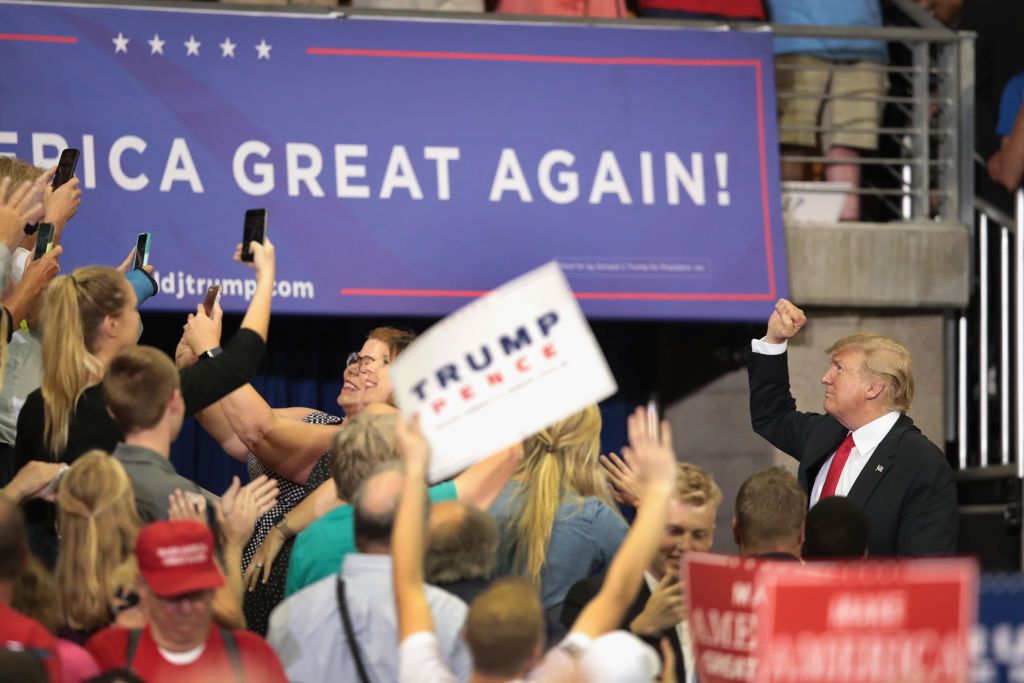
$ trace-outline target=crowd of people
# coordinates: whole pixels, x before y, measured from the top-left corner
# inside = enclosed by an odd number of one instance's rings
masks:
[[[3,382],[0,392],[0,463],[4,467],[0,505],[0,681],[564,681],[694,681],[697,664],[687,618],[687,596],[701,590],[681,579],[686,553],[711,550],[722,493],[711,472],[678,460],[667,422],[653,429],[644,408],[629,416],[622,454],[600,454],[601,414],[596,405],[561,416],[529,438],[481,458],[451,480],[426,485],[429,447],[417,424],[394,408],[388,365],[415,341],[412,332],[376,327],[346,363],[336,416],[304,407],[272,408],[251,385],[267,342],[276,251],[270,240],[251,244],[256,290],[234,338],[222,343],[220,305],[189,314],[174,358],[137,342],[143,328],[138,307],[157,290],[148,270],[91,266],[60,274],[60,234],[82,200],[77,179],[52,190],[51,174],[14,159],[0,158],[0,277],[8,286],[0,318]],[[868,334],[848,336],[831,347],[823,414],[799,412],[789,391],[786,346],[808,321],[802,310],[782,299],[771,313],[764,338],[753,340],[749,362],[752,429],[800,462],[795,474],[781,466],[752,473],[735,495],[732,535],[742,556],[787,562],[953,554],[956,548],[957,512],[953,475],[943,455],[906,417],[914,393],[910,354],[895,340]],[[187,415],[194,415],[230,457],[247,462],[249,482],[235,481],[218,495],[177,474],[169,456]],[[58,226],[56,248],[36,259],[26,226],[44,219]]]

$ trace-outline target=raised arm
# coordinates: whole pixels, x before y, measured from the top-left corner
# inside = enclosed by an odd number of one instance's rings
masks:
[[[489,508],[518,467],[523,457],[523,450],[521,442],[494,454],[476,463],[454,478],[457,495],[460,501],[484,510]]]
[[[618,627],[640,588],[644,572],[654,558],[662,535],[674,482],[676,457],[672,449],[671,432],[667,422],[662,422],[660,438],[647,432],[647,414],[645,409],[639,408],[626,420],[630,445],[628,455],[637,463],[642,489],[643,504],[638,510],[634,523],[611,563],[602,587],[597,594],[583,609],[570,630],[595,638]]]
[[[429,449],[415,417],[408,425],[400,418],[396,427],[396,440],[404,461],[405,475],[402,492],[395,519],[392,535],[393,580],[398,626],[398,637],[399,643],[414,633],[434,630],[432,615],[426,597],[423,580],[424,541],[427,493],[426,488],[426,471],[429,458]]]

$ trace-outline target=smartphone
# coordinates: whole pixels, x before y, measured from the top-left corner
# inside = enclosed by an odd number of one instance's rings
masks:
[[[138,235],[135,252],[135,257],[133,269],[137,270],[141,269],[146,265],[148,265],[152,238],[151,233],[145,232]]]
[[[245,217],[241,258],[242,261],[251,262],[254,256],[249,248],[253,240],[262,244],[266,236],[268,213],[266,209],[251,209],[246,212]]]
[[[207,316],[212,317],[214,307],[219,297],[220,289],[220,285],[211,285],[207,291],[203,303],[204,308]]]
[[[33,254],[33,260],[37,260],[47,253],[52,249],[55,230],[53,223],[39,223],[37,226],[36,246]]]
[[[74,175],[80,155],[80,150],[71,148],[64,149],[60,157],[55,175],[52,182],[52,188],[55,190],[70,180]]]
[[[660,426],[659,403],[656,395],[652,394],[647,403],[647,415],[648,423],[647,428],[649,434],[657,439],[660,435]]]
[[[54,478],[42,489],[33,496],[33,498],[46,498],[57,492],[61,480],[68,470],[69,466],[65,464]]]

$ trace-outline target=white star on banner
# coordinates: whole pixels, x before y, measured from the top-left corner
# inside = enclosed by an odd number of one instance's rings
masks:
[[[158,34],[154,34],[154,36],[151,40],[147,41],[151,48],[151,54],[159,54],[163,55],[163,47],[167,41],[160,39]]]
[[[119,52],[127,53],[127,46],[130,40],[124,36],[122,32],[119,32],[117,37],[111,39],[115,46],[115,54]]]
[[[224,58],[228,57],[235,58],[235,53],[234,51],[237,46],[238,45],[231,42],[229,36],[222,43],[218,44],[222,51],[222,57]]]
[[[261,39],[261,42],[254,47],[258,53],[258,59],[270,59],[270,53],[272,46],[266,43],[265,39]]]
[[[201,43],[194,38],[194,36],[190,35],[190,39],[183,44],[187,49],[187,56],[199,56],[199,48]]]

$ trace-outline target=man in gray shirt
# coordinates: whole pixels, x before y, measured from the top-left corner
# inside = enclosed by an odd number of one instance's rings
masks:
[[[170,460],[171,445],[181,430],[186,408],[181,394],[179,373],[168,356],[153,347],[137,346],[124,351],[111,361],[103,382],[103,391],[108,408],[125,435],[125,441],[117,445],[112,454],[123,466],[134,488],[137,512],[144,523],[168,519],[169,496],[178,489],[204,496],[209,503],[217,503],[218,497],[178,474]],[[277,497],[275,487],[267,490],[265,497]]]

